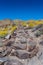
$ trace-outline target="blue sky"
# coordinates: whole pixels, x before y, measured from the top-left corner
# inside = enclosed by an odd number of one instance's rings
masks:
[[[0,0],[0,20],[7,18],[13,19],[17,19],[28,20],[33,19],[38,20],[39,19],[43,19],[43,0]]]

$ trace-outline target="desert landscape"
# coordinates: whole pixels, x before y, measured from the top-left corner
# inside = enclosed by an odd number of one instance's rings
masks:
[[[26,20],[28,21],[21,20],[17,20],[3,19],[5,20],[0,20],[0,65],[43,65],[43,20]]]

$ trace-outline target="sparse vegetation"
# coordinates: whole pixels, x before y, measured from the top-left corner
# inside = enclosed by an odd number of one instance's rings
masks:
[[[20,25],[20,22],[22,26],[25,27],[28,25],[29,28],[32,28],[38,25],[43,24],[43,20],[36,21],[32,20],[25,22],[27,21],[17,21],[17,20],[12,23],[15,23],[15,25],[11,26],[13,25],[9,25],[10,23],[13,24],[9,21],[11,20],[7,20],[8,22],[9,22],[7,26],[6,27],[7,22],[6,24],[4,23],[5,24],[3,28],[3,26],[0,27],[0,37],[3,37],[9,33],[11,33],[15,30],[17,29],[19,23]],[[1,25],[3,25],[2,23]],[[4,22],[4,21],[3,20],[3,22]],[[5,20],[5,21],[6,21],[6,20]]]

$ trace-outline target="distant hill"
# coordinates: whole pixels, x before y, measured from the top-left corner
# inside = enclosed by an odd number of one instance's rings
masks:
[[[0,26],[11,25],[13,24],[13,21],[9,19],[5,19],[0,21]]]
[[[43,24],[43,20],[27,20],[27,21],[16,19],[17,20],[5,19],[4,20],[0,20],[0,26],[3,26],[15,24],[22,24],[20,23],[24,24],[25,26],[26,23],[31,25],[35,24],[33,25],[42,24]],[[24,22],[25,23],[23,23],[23,22]]]

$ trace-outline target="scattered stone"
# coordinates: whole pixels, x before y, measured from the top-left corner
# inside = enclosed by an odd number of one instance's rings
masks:
[[[12,34],[9,34],[5,37],[6,38],[0,39],[0,65],[43,65],[43,25],[39,25],[31,29],[29,29],[29,27],[28,28],[25,27],[25,28],[23,26],[20,25],[16,31],[13,32]],[[23,63],[23,62],[25,62]],[[21,27],[20,26],[21,26]],[[20,28],[19,28],[20,27]],[[13,56],[13,57],[12,56]],[[7,57],[7,58],[6,58]],[[23,61],[23,62],[22,61]],[[25,64],[24,64],[25,63]]]

